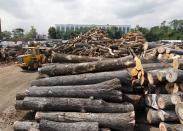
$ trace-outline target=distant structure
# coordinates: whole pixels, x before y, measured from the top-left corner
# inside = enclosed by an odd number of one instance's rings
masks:
[[[68,30],[74,30],[74,31],[78,29],[89,27],[96,27],[102,29],[108,29],[112,27],[117,27],[117,28],[125,33],[129,32],[131,27],[129,26],[131,25],[87,25],[73,24],[55,24],[56,30],[61,31],[65,31],[66,32]]]
[[[0,20],[0,41],[2,38],[1,34],[2,34],[1,21],[1,17]]]

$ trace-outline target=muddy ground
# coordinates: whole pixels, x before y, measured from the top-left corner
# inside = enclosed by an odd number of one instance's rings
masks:
[[[3,66],[0,66],[0,131],[13,131],[12,125],[15,120],[21,120],[24,116],[25,120],[27,116],[27,112],[20,111],[16,111],[14,107],[15,101],[16,92],[20,92],[25,90],[26,88],[30,86],[31,81],[37,78],[38,74],[37,72],[33,72],[21,71],[23,70],[13,64],[9,65]]]

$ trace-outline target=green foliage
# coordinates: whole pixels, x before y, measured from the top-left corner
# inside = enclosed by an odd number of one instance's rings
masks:
[[[57,37],[57,33],[55,28],[54,27],[50,27],[48,31],[49,38],[56,39]]]
[[[149,29],[141,27],[137,27],[137,30],[142,32],[147,40],[147,41],[151,41],[166,40],[170,39],[173,40],[183,40],[183,20],[174,20],[169,23],[168,23],[165,21],[162,22],[160,26],[155,26]]]
[[[0,34],[2,35],[2,39],[5,40],[10,40],[12,35],[13,34],[9,31],[4,31]]]
[[[34,26],[31,26],[31,27],[30,31],[27,32],[24,37],[26,41],[27,40],[34,40],[36,38],[37,32]]]
[[[13,35],[13,40],[18,41],[18,40],[22,40],[24,35],[24,29],[20,28],[17,28],[12,31]]]

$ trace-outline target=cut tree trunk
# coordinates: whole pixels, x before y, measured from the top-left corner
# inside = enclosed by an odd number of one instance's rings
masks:
[[[134,109],[133,105],[130,103],[108,103],[102,100],[97,100],[77,98],[58,98],[50,97],[46,98],[42,97],[27,97],[21,102],[18,101],[17,105],[16,103],[16,109],[30,110],[43,111],[75,111],[90,112],[94,112],[99,113],[97,112],[112,113],[122,113],[127,112],[135,110]]]
[[[16,121],[15,123],[14,121],[13,128],[14,130],[17,131],[28,131],[32,128],[39,129],[39,123],[26,121]]]
[[[178,69],[183,70],[183,59],[174,59],[173,62],[173,67],[174,69]]]
[[[183,123],[183,103],[180,103],[176,104],[175,110],[178,117],[182,125]]]
[[[82,56],[74,55],[70,55],[64,54],[54,53],[53,52],[51,61],[54,63],[80,63],[87,62],[98,61],[103,59],[105,58],[97,57]]]
[[[141,95],[127,94],[123,94],[123,101],[128,102],[133,104],[135,110],[139,110],[144,109],[145,105],[145,101],[143,96]]]
[[[36,97],[57,97],[76,98],[87,98],[92,97],[95,99],[102,99],[108,101],[117,102],[121,102],[122,100],[122,92],[118,90],[122,90],[122,91],[126,89],[127,90],[126,88],[130,88],[134,89],[131,87],[123,86],[122,87],[119,79],[111,79],[113,80],[106,81],[101,83],[89,85],[71,86],[57,86],[39,87],[30,87],[26,92],[27,96]],[[115,89],[119,89],[117,90]]]
[[[120,79],[121,83],[123,84],[130,85],[131,83],[131,78],[127,70],[123,70],[121,71],[104,72],[96,73],[90,73],[77,75],[61,76],[53,77],[49,78],[45,78],[37,80],[35,80],[30,84],[33,86],[54,86],[71,85],[81,85],[94,84],[105,81],[110,80],[116,78]]]
[[[183,70],[175,69],[171,68],[173,69],[169,69],[167,72],[166,76],[166,80],[171,83],[177,83],[183,81]]]
[[[45,120],[41,120],[40,123],[40,131],[98,131],[99,129],[99,124],[96,122],[83,122],[67,123],[57,122]]]
[[[171,94],[161,94],[157,96],[157,103],[159,108],[162,109],[174,109],[175,108],[175,104],[172,102],[171,98]]]
[[[135,131],[159,131],[159,128],[148,124],[136,124],[135,127]]]
[[[150,84],[153,85],[161,84],[161,81],[158,80],[157,73],[160,71],[158,70],[151,70],[153,71],[148,71],[147,73],[147,77]]]
[[[175,112],[174,110],[158,110],[158,116],[160,117],[161,121],[168,122],[178,122],[179,121],[178,117]]]
[[[172,124],[166,124],[168,123],[161,122],[159,125],[159,130],[162,131],[182,131],[183,127],[183,125],[181,124],[174,124],[170,123]]]
[[[177,93],[179,90],[179,85],[178,87],[176,83],[168,83],[165,85],[165,89],[169,95],[170,94]]]
[[[183,93],[182,92],[178,92],[174,94],[172,94],[171,99],[172,103],[175,105],[182,102],[183,100]]]
[[[146,106],[151,107],[155,109],[159,109],[158,105],[157,104],[157,95],[155,94],[147,94],[145,97],[145,102]]]
[[[158,110],[154,110],[150,108],[148,109],[147,110],[147,120],[149,124],[159,124],[161,121],[161,119],[158,114]]]
[[[128,57],[124,57],[116,59],[112,59],[99,61],[93,62],[84,63],[70,64],[51,64],[47,66],[38,69],[39,73],[46,74],[49,76],[56,76],[69,75],[78,74],[94,72],[112,71],[116,70],[120,70],[126,68],[135,66],[135,63],[132,56],[126,56]]]
[[[35,118],[37,120],[42,120],[42,119],[54,121],[63,122],[98,122],[100,127],[103,128],[109,128],[114,130],[123,131],[132,131],[134,130],[135,120],[135,114],[134,112],[122,113],[87,113],[69,112],[51,112],[47,113],[41,112],[37,112]]]

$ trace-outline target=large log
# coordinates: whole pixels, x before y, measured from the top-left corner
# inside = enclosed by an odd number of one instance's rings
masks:
[[[92,97],[96,99],[102,99],[108,101],[118,102],[122,101],[122,92],[115,89],[125,90],[127,88],[130,90],[132,87],[121,86],[120,80],[118,79],[114,79],[112,80],[106,81],[101,83],[89,85],[69,86],[57,86],[39,87],[31,87],[26,91],[26,95],[28,96],[35,97],[57,97],[76,98],[87,98]]]
[[[136,124],[135,127],[135,131],[159,131],[159,128],[158,127],[147,124]]]
[[[159,124],[161,121],[161,119],[158,114],[158,110],[154,110],[150,108],[148,109],[147,110],[147,122],[150,124]]]
[[[183,70],[175,69],[171,68],[173,69],[169,69],[166,74],[166,80],[171,83],[175,83],[183,81]]]
[[[173,123],[169,124],[162,122],[159,124],[159,130],[162,131],[182,131],[183,129],[183,125],[181,124],[175,124]]]
[[[182,102],[183,100],[183,93],[182,92],[178,92],[171,95],[171,100],[174,105],[175,105]]]
[[[51,112],[47,113],[41,112],[37,112],[35,116],[35,119],[38,120],[42,120],[42,119],[54,121],[63,122],[98,122],[100,127],[103,128],[103,127],[108,128],[110,128],[114,130],[122,131],[126,130],[127,131],[132,131],[134,130],[135,120],[135,114],[134,112],[122,113],[87,113],[69,112]]]
[[[93,62],[84,63],[68,64],[53,64],[46,66],[43,67],[38,69],[39,73],[46,74],[49,76],[56,76],[67,75],[80,74],[85,73],[96,72],[111,71],[118,70],[130,67],[135,66],[135,63],[132,56],[126,56],[128,57],[124,57],[116,59],[112,59],[99,61]]]
[[[40,131],[99,131],[99,124],[96,122],[79,122],[71,123],[57,122],[45,120],[41,120],[40,123]]]
[[[175,110],[178,117],[182,125],[183,123],[183,103],[180,103],[176,104]]]
[[[144,109],[145,105],[145,101],[143,96],[142,95],[128,94],[123,94],[123,101],[128,102],[133,104],[135,110],[139,110]]]
[[[105,81],[110,80],[116,78],[120,79],[121,83],[128,85],[132,84],[131,83],[131,78],[127,70],[121,70],[119,71],[105,72],[95,73],[91,73],[76,75],[62,76],[58,76],[49,78],[45,78],[37,80],[35,80],[30,84],[33,86],[54,86],[71,85],[81,85],[94,84]]]
[[[97,57],[82,56],[74,55],[61,54],[57,53],[52,53],[52,57],[51,61],[54,63],[78,63],[89,62],[96,61],[104,59],[105,58]]]
[[[21,102],[17,101],[16,105],[16,109],[30,110],[43,111],[71,111],[94,112],[99,113],[97,112],[112,113],[122,113],[132,111],[135,109],[131,103],[108,103],[102,100],[96,100],[80,98],[55,98],[51,97],[47,98],[41,97],[27,97]]]
[[[161,84],[161,81],[158,80],[157,73],[160,71],[158,70],[152,70],[147,72],[147,77],[150,84],[153,85]]]
[[[32,128],[39,129],[39,123],[35,122],[25,121],[16,121],[15,123],[14,121],[13,128],[14,130],[17,131],[28,131]]]
[[[161,120],[161,121],[170,122],[178,122],[179,120],[178,121],[178,116],[176,114],[174,110],[158,110],[158,115]]]
[[[157,96],[157,103],[159,108],[162,109],[174,109],[175,107],[175,105],[172,101],[171,96],[173,95],[169,94],[161,94]]]

